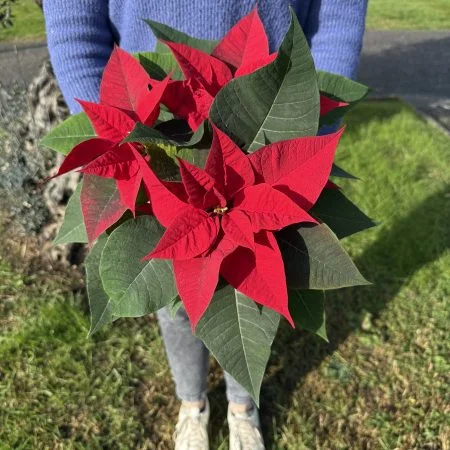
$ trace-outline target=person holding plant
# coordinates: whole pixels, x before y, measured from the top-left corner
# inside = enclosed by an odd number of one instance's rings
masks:
[[[44,0],[44,6],[49,51],[57,79],[72,114],[80,112],[76,97],[97,102],[102,74],[115,44],[129,52],[148,51],[155,46],[156,40],[141,18],[148,18],[169,25],[197,38],[208,39],[219,39],[239,20],[255,7],[256,0],[193,0],[189,2],[170,0],[162,3],[154,0]],[[276,51],[288,27],[290,18],[289,6],[293,7],[309,43],[317,68],[352,78],[356,75],[364,30],[367,0],[259,0],[258,10],[268,34],[271,51]],[[176,450],[203,450],[209,448],[208,436],[209,405],[207,395],[208,351],[202,342],[193,336],[188,318],[184,310],[179,310],[172,321],[167,309],[159,311],[158,316],[166,351],[176,387],[177,396],[182,401],[174,438]],[[225,373],[227,392],[231,450],[264,450],[258,412],[249,395],[229,374]]]

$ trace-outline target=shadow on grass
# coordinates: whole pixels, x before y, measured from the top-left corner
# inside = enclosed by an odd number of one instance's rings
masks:
[[[285,324],[281,329],[275,342],[273,352],[274,356],[269,364],[269,370],[275,366],[275,373],[265,380],[262,389],[261,405],[263,424],[266,431],[267,448],[271,448],[274,443],[274,422],[279,428],[285,422],[286,412],[290,410],[292,393],[299,387],[306,375],[337,349],[354,331],[360,328],[366,311],[376,317],[397,294],[405,283],[423,266],[438,259],[446,249],[450,248],[450,214],[448,194],[450,190],[450,185],[446,185],[443,189],[425,199],[405,217],[398,220],[392,227],[381,233],[379,237],[356,261],[357,266],[374,284],[373,286],[335,291],[327,294],[329,344],[324,343],[316,337],[306,333],[292,333]],[[411,249],[411,257],[407,258],[404,251],[395,251],[400,248]],[[291,351],[294,346],[296,351]]]
[[[360,329],[363,319],[368,311],[375,318],[399,292],[404,284],[423,266],[438,259],[450,245],[450,212],[448,194],[450,190],[450,185],[446,185],[443,189],[425,199],[405,217],[399,219],[392,227],[381,232],[377,240],[365,250],[355,262],[361,270],[374,284],[373,286],[331,291],[327,295],[327,308],[329,344],[325,343],[317,337],[304,332],[294,333],[284,322],[274,343],[272,356],[268,369],[269,376],[263,383],[261,394],[261,413],[267,448],[274,447],[274,424],[280,428],[286,420],[287,412],[291,409],[293,392],[299,388],[308,373],[319,366],[326,357],[331,354],[356,330]],[[222,381],[210,393],[213,414],[216,418],[212,426],[212,434],[219,432],[227,413],[223,405],[224,385]]]
[[[351,133],[354,138],[357,138],[364,129],[362,125],[375,122],[379,125],[384,122],[388,122],[395,116],[404,112],[406,104],[397,98],[386,98],[381,101],[377,98],[372,98],[370,97],[365,99],[362,103],[357,104],[344,118],[345,122],[351,123]],[[369,108],[362,108],[358,106],[366,104],[367,105],[376,104],[377,107]],[[350,116],[352,118],[348,120]]]

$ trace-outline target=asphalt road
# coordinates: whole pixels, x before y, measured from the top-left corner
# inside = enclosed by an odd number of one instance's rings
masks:
[[[359,76],[360,80],[375,89],[374,96],[393,96],[402,98],[433,119],[450,132],[450,30],[443,32],[411,31],[395,32],[391,31],[375,32],[366,32]]]
[[[45,42],[30,43],[17,45],[5,44],[0,44],[0,82],[5,88],[16,83],[25,86],[29,83],[39,70],[42,62],[49,56],[46,47]]]
[[[368,31],[365,37],[360,69],[360,80],[374,89],[374,96],[388,96],[401,97],[422,111],[433,117],[450,131],[450,30],[443,32],[413,31]],[[32,43],[14,47],[7,45],[0,45],[0,81],[3,86],[8,86],[15,82],[25,86],[30,81],[39,68],[41,63],[48,55],[44,43]]]

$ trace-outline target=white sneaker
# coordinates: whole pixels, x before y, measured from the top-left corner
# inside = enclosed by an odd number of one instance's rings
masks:
[[[256,407],[254,407],[250,410],[246,412],[238,414],[233,413],[229,406],[228,411],[228,423],[230,435],[230,450],[265,450],[264,444],[260,428],[260,423],[258,411]]]
[[[209,446],[208,431],[207,431],[210,413],[210,409],[208,399],[205,397],[205,406],[203,410],[197,408],[185,407],[181,406],[180,410],[178,420],[173,438],[175,442],[175,450],[209,450]]]

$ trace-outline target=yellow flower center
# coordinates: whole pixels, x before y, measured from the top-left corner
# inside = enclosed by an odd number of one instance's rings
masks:
[[[220,215],[225,215],[227,213],[228,209],[228,207],[224,206],[226,207],[216,207],[213,211],[215,214]]]

